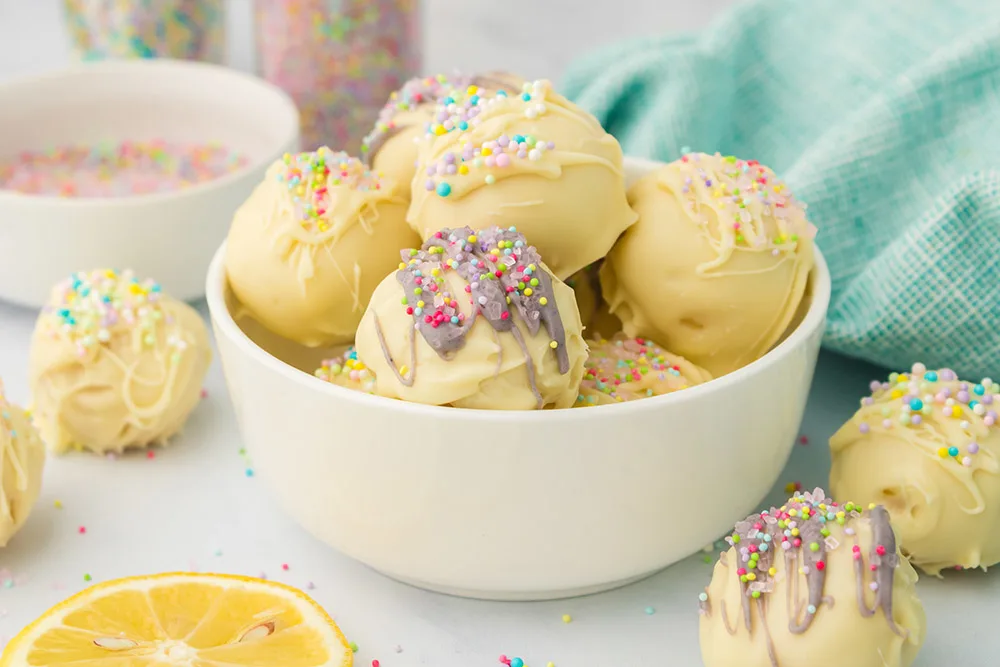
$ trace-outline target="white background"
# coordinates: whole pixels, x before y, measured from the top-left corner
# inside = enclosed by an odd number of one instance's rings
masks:
[[[711,574],[699,554],[650,579],[615,592],[574,600],[532,604],[471,602],[423,592],[387,580],[318,543],[274,509],[257,477],[248,477],[220,369],[215,363],[207,380],[208,395],[175,445],[150,459],[140,454],[113,461],[79,454],[48,462],[42,497],[28,525],[0,555],[0,645],[49,606],[85,586],[85,572],[98,581],[125,575],[175,570],[221,571],[270,576],[304,588],[313,581],[312,595],[334,615],[349,638],[361,646],[355,663],[365,667],[376,657],[384,667],[495,667],[498,654],[522,656],[530,667],[542,667],[551,660],[559,667],[697,667],[698,659],[696,596]],[[536,77],[558,77],[569,60],[594,46],[629,36],[698,28],[730,2],[724,0],[502,0],[426,0],[426,71],[506,69]],[[918,667],[983,667],[995,665],[1000,643],[996,629],[1000,576],[950,572],[944,582],[925,579],[919,584],[930,622],[929,636]],[[851,414],[875,369],[823,355],[803,428],[811,443],[797,447],[781,482],[798,481],[808,487],[825,484],[828,467],[827,437]],[[67,62],[67,47],[58,0],[0,0],[0,83],[13,76],[43,71]],[[0,304],[0,371],[15,402],[26,400],[27,345],[35,314]],[[250,1],[230,0],[230,63],[245,69],[252,68]],[[805,655],[783,667],[811,664]],[[575,619],[567,626],[560,618],[567,612]]]

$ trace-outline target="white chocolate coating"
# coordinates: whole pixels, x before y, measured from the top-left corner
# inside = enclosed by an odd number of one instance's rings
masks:
[[[603,130],[595,118],[551,90],[549,81],[525,84],[524,93],[504,95],[480,91],[436,110],[435,124],[420,148],[419,167],[412,183],[412,202],[406,219],[424,240],[442,227],[458,227],[469,224],[517,228],[540,252],[555,275],[563,279],[604,256],[621,233],[637,220],[626,200],[621,148],[617,141]]]
[[[780,338],[789,325],[804,294],[813,262],[812,229],[802,208],[770,170],[758,164],[716,155],[690,154],[639,180],[629,192],[629,201],[640,218],[615,245],[600,269],[603,292],[612,313],[621,319],[627,335],[648,337],[705,369],[717,377],[748,364],[766,353]]]
[[[899,555],[886,514],[878,508],[865,512],[834,505],[818,491],[791,499],[781,510],[770,510],[767,516],[752,515],[733,533],[743,538],[722,554],[713,571],[711,582],[701,597],[700,641],[704,667],[907,667],[913,663],[926,634],[926,615],[914,589],[918,576],[906,560]],[[818,512],[834,517],[820,525],[815,515],[807,522],[800,515],[789,517],[782,511],[801,507],[804,498],[811,509],[815,499],[823,506]],[[781,537],[782,529],[801,531],[786,539],[802,539],[805,544],[785,550]],[[761,525],[769,536],[780,536],[763,543],[753,525]],[[763,556],[756,569],[750,560],[749,545]],[[775,527],[774,520],[794,522],[787,527]],[[763,544],[771,548],[766,553],[759,550]],[[814,539],[819,551],[811,550]],[[821,525],[828,535],[819,534]]]
[[[379,179],[354,158],[322,148],[315,152],[287,156],[270,167],[265,179],[236,213],[227,239],[226,268],[231,290],[245,313],[276,334],[310,348],[350,343],[376,284],[397,264],[399,249],[412,246],[418,239],[405,223],[406,200],[392,181]]]
[[[51,299],[37,320],[31,344],[29,369],[35,423],[43,440],[52,452],[61,453],[73,448],[104,452],[165,442],[181,428],[200,398],[203,380],[212,357],[207,328],[196,310],[162,293],[156,282],[136,280],[130,271],[97,270],[77,274],[54,288]]]
[[[916,566],[934,575],[949,567],[984,568],[1000,563],[1000,427],[996,413],[1000,412],[1000,386],[990,381],[962,382],[950,370],[928,371],[918,363],[911,373],[893,374],[887,383],[873,382],[871,396],[864,398],[858,412],[833,435],[830,444],[832,454],[831,489],[859,500],[883,504],[890,513],[902,548]]]
[[[45,459],[45,447],[29,418],[23,410],[8,402],[4,394],[2,382],[0,382],[0,547],[5,546],[26,521],[39,495]]]
[[[641,399],[675,392],[711,380],[711,374],[682,358],[666,351],[651,341],[627,337],[621,332],[608,339],[599,337],[587,340],[589,353],[579,394],[575,407],[587,407]]]
[[[547,298],[541,302],[548,312],[558,311],[560,344],[551,336],[547,325],[533,333],[514,306],[483,302],[482,306],[472,304],[477,292],[459,271],[444,268],[450,260],[446,254],[440,265],[422,261],[413,267],[404,263],[398,272],[388,275],[376,289],[357,333],[357,352],[377,378],[376,394],[419,403],[477,409],[514,410],[570,407],[576,400],[587,352],[573,291],[555,277],[551,277],[552,303]],[[412,309],[424,301],[407,298],[404,270],[420,269],[427,280],[423,285],[426,313],[416,314]],[[445,322],[424,333],[415,324],[439,312],[446,307],[449,317],[461,322]],[[491,275],[505,258],[500,250],[488,264],[483,270]],[[508,313],[502,319],[512,325],[511,331],[497,331],[490,322],[501,320],[500,311]],[[521,299],[539,299],[529,288]],[[441,343],[441,350],[431,345],[428,334]],[[545,266],[532,263],[536,271],[549,271]],[[560,356],[566,361],[566,369],[560,369]]]

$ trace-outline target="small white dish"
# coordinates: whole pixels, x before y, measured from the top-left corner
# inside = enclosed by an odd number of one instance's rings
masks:
[[[325,543],[391,577],[434,591],[490,599],[548,599],[600,592],[645,577],[693,553],[731,529],[734,522],[752,512],[775,483],[797,437],[820,345],[830,296],[830,279],[820,252],[811,276],[810,301],[797,327],[766,356],[731,374],[677,393],[633,402],[580,409],[516,412],[464,410],[407,403],[354,392],[319,380],[308,373],[327,351],[307,351],[294,345],[279,350],[282,358],[293,360],[304,372],[263,351],[283,348],[280,340],[233,320],[222,246],[210,267],[206,292],[216,337],[239,426],[255,467],[280,504],[296,520]],[[630,182],[658,164],[625,159]]]
[[[248,157],[246,166],[212,181],[173,192],[104,199],[33,196],[0,189],[0,299],[33,307],[44,305],[52,285],[77,271],[104,267],[135,270],[139,275],[156,279],[174,296],[186,301],[204,296],[204,275],[216,247],[225,238],[233,213],[262,179],[267,166],[285,152],[298,149],[299,123],[296,106],[283,91],[259,79],[224,67],[183,61],[145,60],[87,63],[57,72],[0,84],[0,160],[24,152],[110,141],[163,139],[172,142],[197,143],[217,142]]]

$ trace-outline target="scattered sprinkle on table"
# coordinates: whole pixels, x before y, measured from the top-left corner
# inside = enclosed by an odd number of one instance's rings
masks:
[[[84,534],[88,531],[87,530],[85,526],[81,526],[77,529],[80,534]]]
[[[357,653],[359,649],[358,645],[354,642],[350,642],[349,646],[353,653]]]
[[[571,622],[572,622],[572,617],[568,614],[564,614],[562,617],[562,621],[567,624]]]
[[[644,609],[644,613],[647,615],[652,615],[656,612],[655,608],[649,606]]]
[[[103,142],[90,146],[64,146],[42,151],[25,151],[13,157],[0,159],[0,190],[11,190],[30,195],[91,198],[112,198],[174,191],[210,181],[237,170],[248,164],[247,158],[218,144],[183,144],[154,140],[144,141]]]
[[[59,500],[58,499],[54,501],[54,507],[57,509],[62,509],[63,507],[63,503]]]
[[[92,581],[92,577],[89,573],[85,573],[83,576],[83,581],[88,582]]]

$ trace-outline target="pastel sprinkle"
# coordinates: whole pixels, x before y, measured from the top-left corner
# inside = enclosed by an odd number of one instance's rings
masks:
[[[243,168],[249,163],[247,157],[217,144],[181,144],[159,140],[109,142],[86,146],[62,146],[35,152],[25,151],[6,161],[0,161],[0,189],[38,196],[77,198],[115,198],[175,191],[206,183]]]
[[[567,624],[572,622],[572,617],[568,614],[564,614],[562,617],[562,621]]]

